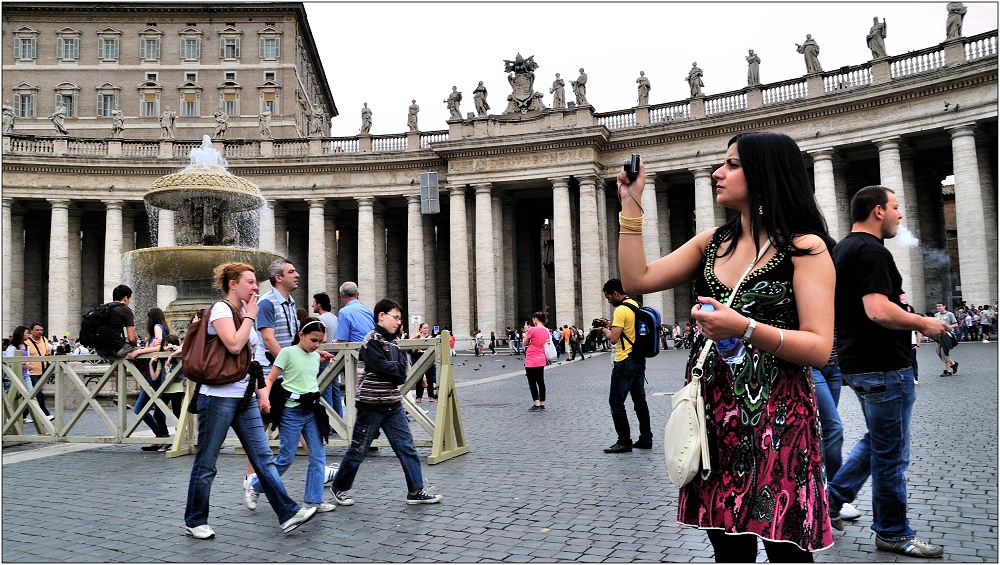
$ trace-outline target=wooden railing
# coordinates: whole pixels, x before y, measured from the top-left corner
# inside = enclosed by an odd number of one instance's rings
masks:
[[[180,363],[161,380],[159,388],[152,387],[132,361],[120,359],[104,360],[97,355],[34,356],[2,357],[2,373],[10,383],[10,391],[4,395],[0,417],[3,444],[26,442],[69,443],[141,444],[150,442],[148,435],[136,434],[144,415],[155,407],[160,409],[175,432],[169,439],[168,457],[173,457],[194,453],[197,445],[197,417],[186,412],[195,386],[187,380],[180,418],[176,417],[161,397],[166,386],[181,369]],[[403,405],[410,417],[431,437],[414,439],[415,446],[432,447],[427,463],[434,464],[468,452],[453,378],[448,333],[444,332],[438,339],[400,340],[398,345],[405,350],[425,350],[409,368],[406,382],[399,387],[403,397]],[[324,391],[340,373],[344,375],[345,398],[344,417],[340,417],[331,405],[322,400],[335,432],[330,439],[330,445],[348,448],[356,416],[355,399],[360,343],[337,343],[321,346],[335,355],[335,359],[318,377],[319,388]],[[432,365],[437,365],[438,401],[433,421],[407,394]],[[22,365],[25,361],[49,363],[37,384],[29,389],[22,377]],[[124,391],[131,389],[147,392],[149,400],[137,415],[129,408]],[[51,412],[55,418],[49,422],[34,398],[47,388],[52,394]],[[105,363],[96,375],[88,376],[84,369],[88,363]],[[106,432],[81,431],[78,427],[92,430],[94,417],[105,426]],[[385,437],[374,441],[374,446],[389,446]],[[105,405],[120,391],[124,392],[115,404]],[[238,440],[228,439],[223,446],[239,446]],[[22,418],[29,414],[33,422],[26,425]],[[278,439],[268,438],[273,448],[278,446]],[[88,424],[81,426],[81,420],[89,414]],[[150,358],[151,353],[138,358]]]

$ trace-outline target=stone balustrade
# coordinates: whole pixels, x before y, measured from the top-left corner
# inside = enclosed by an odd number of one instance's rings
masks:
[[[776,105],[800,99],[836,94],[843,91],[935,71],[959,64],[997,56],[997,29],[974,36],[952,40],[927,48],[818,74],[692,99],[593,114],[591,119],[579,114],[582,108],[547,111],[540,117],[548,128],[589,126],[594,122],[610,130],[622,130],[692,118],[696,119]],[[216,140],[226,159],[311,156],[344,153],[383,153],[430,149],[433,144],[489,132],[493,135],[507,131],[503,126],[492,127],[483,120],[455,120],[449,130],[327,138],[256,140]],[[62,155],[95,157],[160,158],[186,158],[200,143],[192,140],[92,139],[15,134],[4,136],[3,152],[10,154]]]

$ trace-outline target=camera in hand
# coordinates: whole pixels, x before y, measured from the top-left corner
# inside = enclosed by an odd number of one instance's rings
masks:
[[[623,169],[627,174],[630,183],[635,181],[639,173],[640,158],[640,154],[632,154],[630,159],[624,161]]]
[[[607,324],[605,320],[601,319],[594,319],[592,322],[592,327],[598,327],[603,328],[607,326]]]

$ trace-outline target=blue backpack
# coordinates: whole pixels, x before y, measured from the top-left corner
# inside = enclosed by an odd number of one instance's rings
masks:
[[[654,357],[659,353],[661,345],[659,337],[659,329],[661,325],[661,314],[654,308],[647,306],[638,307],[628,302],[621,303],[632,310],[635,315],[635,332],[636,336],[634,344],[623,332],[622,336],[632,347],[630,355],[637,357],[646,358]]]

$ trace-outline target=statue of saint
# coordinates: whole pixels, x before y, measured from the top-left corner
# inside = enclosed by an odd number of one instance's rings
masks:
[[[759,56],[755,54],[754,50],[750,49],[746,60],[748,63],[748,75],[747,73],[748,86],[753,86],[760,85],[759,70],[760,60]]]
[[[59,102],[56,107],[55,111],[49,117],[58,133],[62,135],[68,135],[68,132],[65,127],[64,120],[66,113],[66,106],[61,102]]]
[[[644,75],[644,71],[640,71],[640,76],[636,81],[638,84],[638,106],[647,106],[649,102],[649,92],[651,87],[649,79]]]
[[[228,128],[228,115],[224,112],[222,107],[220,107],[213,115],[216,121],[216,127],[213,136],[216,139],[223,139]]]
[[[571,81],[571,85],[576,98],[576,105],[581,106],[589,104],[586,97],[586,90],[587,76],[583,68],[579,68],[580,75],[576,81]]]
[[[803,44],[796,44],[796,49],[798,53],[803,54],[807,71],[807,74],[821,73],[822,69],[818,57],[820,50],[818,45],[811,35],[807,34],[806,39]]]
[[[414,132],[418,131],[418,117],[419,107],[414,98],[408,110],[407,124],[409,128],[409,131]]]
[[[161,133],[160,138],[163,139],[168,138],[172,140],[175,139],[174,130],[174,125],[176,118],[176,112],[172,112],[168,105],[159,119],[159,121],[161,128]]]
[[[450,116],[449,120],[461,120],[462,116],[460,110],[460,103],[462,99],[462,93],[457,91],[457,86],[453,86],[451,94],[443,101],[447,106],[447,107],[450,112]]]
[[[479,81],[477,88],[474,91],[474,102],[478,118],[487,116],[487,113],[490,108],[486,100],[487,94],[487,90],[482,81]]]
[[[265,107],[259,116],[259,128],[262,139],[272,139],[271,126],[271,122],[272,114],[268,107]]]
[[[124,117],[122,112],[119,107],[116,106],[112,111],[111,115],[113,119],[112,124],[112,131],[111,138],[123,138],[124,122]]]
[[[360,133],[362,135],[370,135],[370,131],[372,124],[372,111],[368,107],[366,101],[363,108],[361,112],[362,117],[362,121]]]
[[[886,57],[887,53],[884,40],[887,36],[886,31],[886,24],[885,19],[880,23],[877,17],[873,17],[873,25],[867,36],[867,44],[871,51],[873,59],[878,59]]]
[[[560,73],[556,73],[556,77],[549,91],[553,96],[553,109],[564,109],[566,104],[565,99],[565,82],[560,77]]]
[[[967,12],[967,9],[962,2],[948,2],[947,9],[948,14],[946,22],[946,39],[954,39],[962,37],[962,26],[964,17]]]
[[[13,108],[9,100],[4,102],[2,109],[2,133],[7,134],[12,133],[14,127],[16,115]]]
[[[314,105],[309,118],[308,127],[308,136],[313,137],[322,137],[324,130],[325,114],[322,108],[318,105]]]
[[[702,80],[703,75],[703,71],[698,67],[696,62],[692,63],[692,68],[685,79],[688,83],[690,88],[690,97],[693,98],[703,96],[701,88],[705,85]]]

